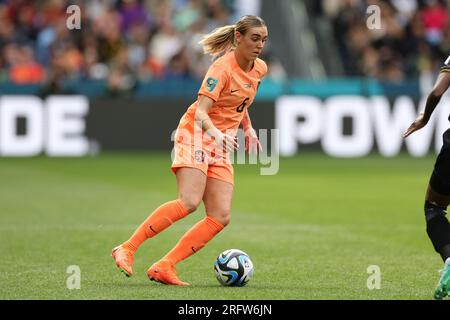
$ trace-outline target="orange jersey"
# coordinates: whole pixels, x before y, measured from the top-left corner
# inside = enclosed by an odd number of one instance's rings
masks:
[[[267,66],[265,62],[258,58],[255,61],[253,69],[249,72],[244,72],[240,67],[236,61],[234,51],[230,51],[215,61],[210,67],[204,79],[201,87],[198,93],[198,98],[202,95],[207,96],[214,100],[214,104],[208,114],[212,122],[216,128],[225,133],[232,134],[236,134],[246,110],[250,106],[254,99],[261,80],[267,72]],[[192,144],[192,142],[185,141],[181,135],[186,135],[187,132],[192,135],[194,133],[195,117],[199,99],[197,99],[188,109],[181,119],[177,129],[183,129],[184,133],[177,135],[176,142]],[[196,130],[202,131],[197,126]],[[209,140],[207,137],[203,139]]]

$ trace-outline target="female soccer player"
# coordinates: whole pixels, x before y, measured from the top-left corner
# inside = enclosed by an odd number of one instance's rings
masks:
[[[252,127],[247,109],[254,100],[258,87],[267,70],[265,62],[258,58],[263,49],[268,36],[266,24],[259,16],[243,16],[236,24],[222,27],[215,30],[201,41],[205,52],[219,58],[210,66],[198,94],[198,99],[189,108],[180,120],[175,137],[172,171],[176,174],[178,190],[178,199],[166,203],[157,208],[137,229],[129,240],[113,249],[112,254],[117,266],[129,277],[133,274],[132,267],[134,260],[134,254],[143,241],[158,234],[175,222],[194,212],[203,199],[207,216],[185,233],[173,249],[147,270],[148,279],[171,285],[190,285],[178,278],[175,268],[176,264],[199,250],[229,223],[233,189],[233,169],[229,157],[230,153],[238,148],[236,136],[239,125],[242,124],[245,133],[246,151],[255,152],[262,150],[255,131]]]
[[[450,203],[450,128],[443,135],[443,146],[436,160],[434,168],[427,189],[424,208],[428,235],[435,249],[441,256],[445,263],[440,280],[434,294],[435,299],[441,299],[450,294],[450,224],[446,217],[447,207]],[[420,113],[416,120],[414,121],[404,134],[405,138],[414,132],[425,126],[428,122],[432,113],[439,102],[442,96],[450,86],[450,55],[446,60],[434,87],[427,99],[426,105],[424,113]]]

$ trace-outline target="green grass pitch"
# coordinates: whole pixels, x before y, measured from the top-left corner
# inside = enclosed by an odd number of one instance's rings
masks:
[[[261,176],[257,165],[235,165],[235,188],[231,224],[198,253],[177,265],[180,278],[191,283],[192,287],[171,287],[148,281],[146,269],[169,250],[178,240],[180,236],[205,214],[203,205],[194,214],[175,224],[158,236],[145,242],[137,252],[133,277],[127,278],[119,272],[110,256],[111,249],[126,239],[155,207],[176,197],[176,181],[170,170],[170,158],[168,154],[112,154],[76,159],[52,159],[44,157],[22,159],[0,158],[0,241],[2,249],[0,268],[0,299],[402,299],[431,299],[442,265],[426,234],[422,207],[426,187],[434,161],[434,156],[417,159],[404,155],[389,159],[373,156],[357,159],[336,159],[317,154],[308,154],[281,160],[279,174],[272,176]],[[222,288],[214,277],[213,263],[219,252],[230,248],[245,250],[252,258],[255,268],[254,278],[243,288]],[[381,269],[381,289],[367,289],[367,267],[375,264]],[[78,265],[81,271],[81,289],[67,289],[67,267]]]

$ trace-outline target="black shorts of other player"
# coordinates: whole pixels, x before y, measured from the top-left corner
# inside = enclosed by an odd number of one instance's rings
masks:
[[[443,145],[437,158],[435,164],[433,172],[430,179],[430,185],[433,190],[434,191],[442,195],[450,195],[450,129],[449,129],[443,133]]]

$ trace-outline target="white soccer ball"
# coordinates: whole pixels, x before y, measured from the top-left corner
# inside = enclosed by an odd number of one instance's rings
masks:
[[[214,269],[217,280],[224,286],[242,286],[246,285],[253,276],[254,269],[253,264],[248,255],[244,252],[240,250],[236,249],[229,249],[221,253],[217,258],[214,264]]]

